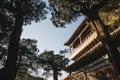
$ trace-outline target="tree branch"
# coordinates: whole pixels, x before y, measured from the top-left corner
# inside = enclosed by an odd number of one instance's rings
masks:
[[[92,6],[92,8],[97,9],[97,10],[102,8],[104,6],[110,1],[108,0],[104,0],[102,1],[98,4]]]
[[[80,1],[77,2],[78,1],[74,1],[77,3],[75,3],[72,5],[71,6],[71,10],[76,14],[76,13],[80,13],[88,9],[87,8],[85,5],[83,5],[85,4]],[[79,11],[74,10],[74,8],[72,6],[74,6],[75,5],[80,5],[80,7],[81,7]]]

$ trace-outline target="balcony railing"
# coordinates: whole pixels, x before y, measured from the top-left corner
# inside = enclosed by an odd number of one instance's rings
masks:
[[[96,32],[92,32],[88,34],[77,47],[73,49],[72,53],[71,51],[70,59],[72,59],[78,54],[88,45],[95,39],[97,38],[97,33]]]
[[[81,51],[82,52],[90,43],[96,39],[97,39],[97,33],[95,32],[93,32],[89,34],[82,40],[82,44],[81,42],[76,48],[75,47],[71,53],[70,58],[71,59],[72,59],[78,55],[78,53],[79,55]],[[111,36],[115,36],[115,35],[120,33],[120,27],[117,28],[110,33]],[[119,50],[120,50],[120,49],[119,48]],[[81,55],[82,55],[82,54],[81,53]]]

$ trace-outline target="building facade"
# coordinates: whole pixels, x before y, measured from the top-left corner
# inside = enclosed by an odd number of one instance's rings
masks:
[[[69,38],[67,42],[65,42],[65,45],[70,47],[70,59],[74,61],[75,62],[66,68],[66,70],[71,74],[68,76],[72,76],[70,78],[73,80],[116,80],[116,76],[112,65],[109,59],[105,49],[103,45],[99,39],[97,33],[93,30],[91,24],[90,26],[90,22],[86,17],[74,32],[70,38]],[[120,48],[120,27],[116,27],[116,28],[112,30],[110,28],[110,34],[112,38],[116,44],[119,50]]]

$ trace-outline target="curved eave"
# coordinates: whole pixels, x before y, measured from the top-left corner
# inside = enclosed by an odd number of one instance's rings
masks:
[[[72,72],[77,70],[92,62],[103,56],[105,53],[106,55],[104,48],[101,46],[98,47],[92,51],[91,51],[86,55],[81,58],[69,66],[68,67],[67,66],[65,70],[69,72]],[[116,29],[119,31],[115,33],[112,33],[111,35],[112,37],[114,42],[117,44],[115,45],[119,47],[120,45],[120,28]],[[113,34],[113,35],[112,36],[112,34]]]
[[[73,41],[79,34],[82,30],[82,27],[85,27],[83,25],[85,24],[88,19],[86,17],[81,23],[77,29],[76,29],[72,35],[68,40],[68,41],[64,43],[64,45],[69,46]]]
[[[70,58],[70,59],[74,60],[79,58],[81,56],[86,53],[89,53],[91,51],[95,51],[93,50],[97,48],[94,47],[100,46],[96,44],[99,42],[100,42],[98,38],[97,38],[95,39],[88,45],[76,55],[74,57]],[[118,28],[111,32],[111,34],[110,34],[113,40],[119,48],[120,46],[120,27],[118,27]]]

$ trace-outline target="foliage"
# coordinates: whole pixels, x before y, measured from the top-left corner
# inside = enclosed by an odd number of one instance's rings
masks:
[[[37,67],[37,65],[38,65],[36,61],[37,57],[37,55],[39,51],[36,44],[38,42],[36,40],[32,39],[22,39],[20,42],[20,46],[18,54],[20,54],[18,56],[18,60],[16,65],[17,67],[16,68],[16,72],[18,76],[24,77],[26,73],[28,73],[29,70],[34,71],[36,71]],[[7,54],[6,50],[8,49],[6,49],[8,42],[4,42],[3,48],[1,48],[2,50],[0,51],[3,51],[0,56],[1,60],[1,61],[0,65],[3,66],[4,66],[4,64],[6,60],[5,56],[6,58]],[[3,56],[2,54],[3,53]]]
[[[45,9],[46,7],[45,1],[44,3],[42,0],[24,0],[26,1],[20,0],[1,0],[2,4],[1,2],[0,5],[1,8],[6,10],[8,15],[11,16],[16,17],[17,12],[20,11],[20,14],[21,12],[24,19],[24,24],[30,24],[32,20],[33,21],[37,21],[35,22],[42,20],[46,18],[45,15],[46,17],[47,10]]]
[[[7,54],[7,50],[8,46],[7,48],[8,42],[8,40],[6,39],[4,39],[0,41],[0,64],[2,68],[5,63]]]
[[[68,24],[72,22],[78,20],[76,19],[82,15],[86,17],[87,17],[92,14],[89,13],[87,12],[92,11],[94,12],[95,10],[96,12],[101,9],[103,10],[101,11],[105,11],[109,9],[111,10],[111,8],[113,9],[115,7],[115,8],[119,6],[120,1],[118,0],[49,0],[50,6],[51,13],[52,17],[51,20],[56,27],[64,27],[66,23],[67,24]],[[111,7],[111,6],[115,6],[113,7]]]
[[[37,67],[37,61],[36,63],[37,55],[39,51],[36,45],[37,41],[33,39],[34,40],[30,39],[22,39],[20,42],[20,47],[19,51],[18,55],[19,53],[17,67],[19,68],[18,71],[17,75],[22,76],[20,77],[24,76],[24,74],[28,73],[29,70],[34,71],[36,71]]]
[[[42,68],[47,72],[44,73],[48,74],[46,73],[50,73],[50,71],[53,71],[53,74],[55,74],[54,71],[57,71],[57,74],[56,75],[60,74],[60,71],[64,70],[64,69],[67,65],[69,61],[68,59],[63,56],[59,54],[54,54],[54,51],[44,51],[41,55],[40,53],[38,60],[39,58],[39,63]]]
[[[100,11],[104,11],[106,12],[108,10],[113,10],[114,12],[115,8],[119,8],[120,4],[120,0],[49,0],[51,13],[52,17],[51,20],[56,27],[64,27],[65,25],[77,20],[77,18],[81,16],[82,15],[89,19],[91,26],[92,24],[92,28],[96,31],[98,36],[104,47],[107,52],[106,53],[108,54],[109,58],[110,59],[112,63],[116,73],[118,73],[119,76],[120,74],[120,63],[119,61],[120,55],[116,45],[112,39],[110,33],[108,31],[108,26],[104,24],[104,23],[100,17],[99,12]],[[117,17],[115,17],[114,16],[113,21],[117,19]],[[114,22],[110,23],[110,24],[114,24],[112,23]],[[119,24],[119,21],[118,22]]]
[[[8,15],[6,11],[0,8],[0,12],[1,10],[0,15],[0,19],[1,17],[0,22],[0,41],[6,38],[9,39],[10,33],[11,33],[13,28],[14,20],[11,16]]]
[[[8,16],[4,10],[1,10],[0,15],[0,19],[1,17],[0,22],[0,61],[2,62],[0,62],[3,66],[5,63],[5,62],[7,54],[8,45],[11,32],[12,32],[14,21],[12,17]]]
[[[0,2],[0,14],[6,15],[10,18],[12,18],[13,26],[12,24],[13,28],[10,28],[10,25],[9,28],[12,29],[10,34],[10,38],[9,40],[7,58],[4,69],[0,71],[0,78],[6,79],[4,80],[10,80],[8,79],[14,80],[16,75],[15,76],[16,70],[15,71],[16,67],[16,66],[18,54],[19,46],[20,37],[22,32],[22,26],[24,25],[31,24],[32,20],[33,21],[37,22],[42,20],[46,18],[47,10],[46,11],[46,6],[45,2],[44,2],[41,0],[24,0],[26,1],[22,0],[0,0],[1,4]],[[7,23],[7,20],[3,21],[6,23]],[[1,12],[4,11],[3,13]]]
[[[8,15],[5,9],[2,9],[0,6],[0,19],[1,17],[0,22],[0,58],[1,64],[4,64],[7,54],[8,45],[10,36],[11,33],[13,28],[14,20],[11,16]],[[5,57],[5,55],[6,55],[6,56]]]
[[[104,24],[109,26],[110,28],[114,30],[114,28],[116,28],[120,26],[120,22],[119,24],[120,19],[120,15],[119,12],[120,14],[120,9],[114,9],[111,11],[107,12],[101,12],[99,13],[101,17],[102,21],[103,19]],[[113,11],[114,10],[114,13]]]
[[[119,9],[120,3],[120,1],[118,0],[108,0],[110,1],[106,4],[108,5],[105,5],[102,9],[101,7],[100,11],[108,12],[112,12],[111,11],[113,12],[118,9]]]
[[[25,77],[19,77],[17,76],[16,80],[46,80],[41,77],[36,77],[31,75],[27,73],[23,76]]]
[[[119,10],[120,5],[120,1],[118,0],[111,0],[108,2],[109,3],[105,5],[105,6],[101,8],[99,12],[101,17],[101,18],[105,24],[106,25],[107,25],[113,28],[115,27],[119,27],[120,26],[119,22],[120,18],[120,8]]]

